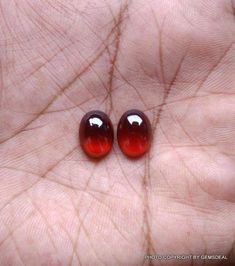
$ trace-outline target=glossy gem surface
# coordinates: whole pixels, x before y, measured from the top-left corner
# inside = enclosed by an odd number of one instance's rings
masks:
[[[138,157],[142,155],[147,152],[150,146],[152,137],[152,133],[151,126],[149,120],[145,114],[141,111],[137,110],[129,110],[123,114],[119,122],[117,130],[117,135],[118,143],[120,148],[124,154],[130,157]]]
[[[80,145],[86,154],[91,157],[96,158],[100,158],[108,154],[112,147],[114,135],[113,132],[113,127],[111,122],[108,116],[104,112],[95,110],[85,114],[80,123],[79,134]]]

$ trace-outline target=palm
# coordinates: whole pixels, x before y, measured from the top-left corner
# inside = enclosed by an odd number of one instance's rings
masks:
[[[183,4],[179,1],[165,1],[164,4],[136,1],[131,4],[108,3],[70,4],[41,3],[37,5],[15,1],[10,10],[2,3],[1,38],[1,55],[0,178],[0,216],[2,225],[0,229],[0,265],[61,265],[142,265],[145,254],[228,254],[233,261],[235,230],[235,168],[234,164],[235,154],[234,132],[235,128],[235,78],[234,43],[235,30],[231,1],[189,1]],[[115,127],[122,112],[132,108],[137,108],[145,111],[152,121],[154,137],[150,153],[144,158],[135,161],[126,159],[120,152],[116,144],[111,154],[100,162],[91,161],[82,152],[77,142],[78,124],[84,113],[93,109],[100,109],[109,113]],[[183,261],[168,260],[165,264],[174,265]]]

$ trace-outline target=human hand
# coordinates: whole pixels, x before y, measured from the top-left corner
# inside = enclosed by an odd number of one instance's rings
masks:
[[[143,260],[146,254],[220,254],[228,256],[230,265],[235,262],[234,250],[235,232],[235,64],[235,20],[232,2],[223,0],[143,1],[122,2],[118,1],[16,1],[1,2],[0,43],[0,111],[0,265],[149,265],[211,265],[212,261],[169,260]],[[79,123],[83,115],[90,110],[99,109],[109,114],[115,127],[123,112],[133,108],[141,109],[151,120],[153,131],[153,141],[149,154],[137,160],[129,160],[120,151],[116,143],[110,154],[98,163],[86,157],[79,147],[78,138]],[[214,265],[221,265],[222,261],[213,261]]]

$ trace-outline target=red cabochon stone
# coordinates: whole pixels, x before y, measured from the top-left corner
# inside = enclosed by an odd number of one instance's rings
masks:
[[[113,127],[111,122],[108,116],[102,111],[95,110],[89,112],[85,114],[80,123],[79,136],[80,144],[85,153],[89,156],[93,158],[100,158],[108,154],[112,147],[114,135],[113,131]]]
[[[151,126],[149,120],[146,115],[142,112],[138,110],[133,110],[128,111],[123,114],[119,122],[117,130],[117,135],[118,143],[120,148],[124,154],[130,157],[139,157],[147,152],[150,146],[152,137],[152,133]]]

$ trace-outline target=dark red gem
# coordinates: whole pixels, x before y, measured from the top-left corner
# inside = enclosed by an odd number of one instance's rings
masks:
[[[119,122],[117,130],[117,135],[118,143],[120,148],[124,154],[130,157],[138,157],[142,155],[147,152],[150,146],[151,141],[152,137],[152,133],[151,126],[149,120],[146,115],[142,112],[138,110],[129,110],[123,114]]]
[[[85,114],[80,123],[79,134],[80,145],[86,154],[94,158],[100,158],[108,154],[112,147],[114,135],[113,131],[113,127],[111,122],[108,116],[103,112],[95,110]]]

